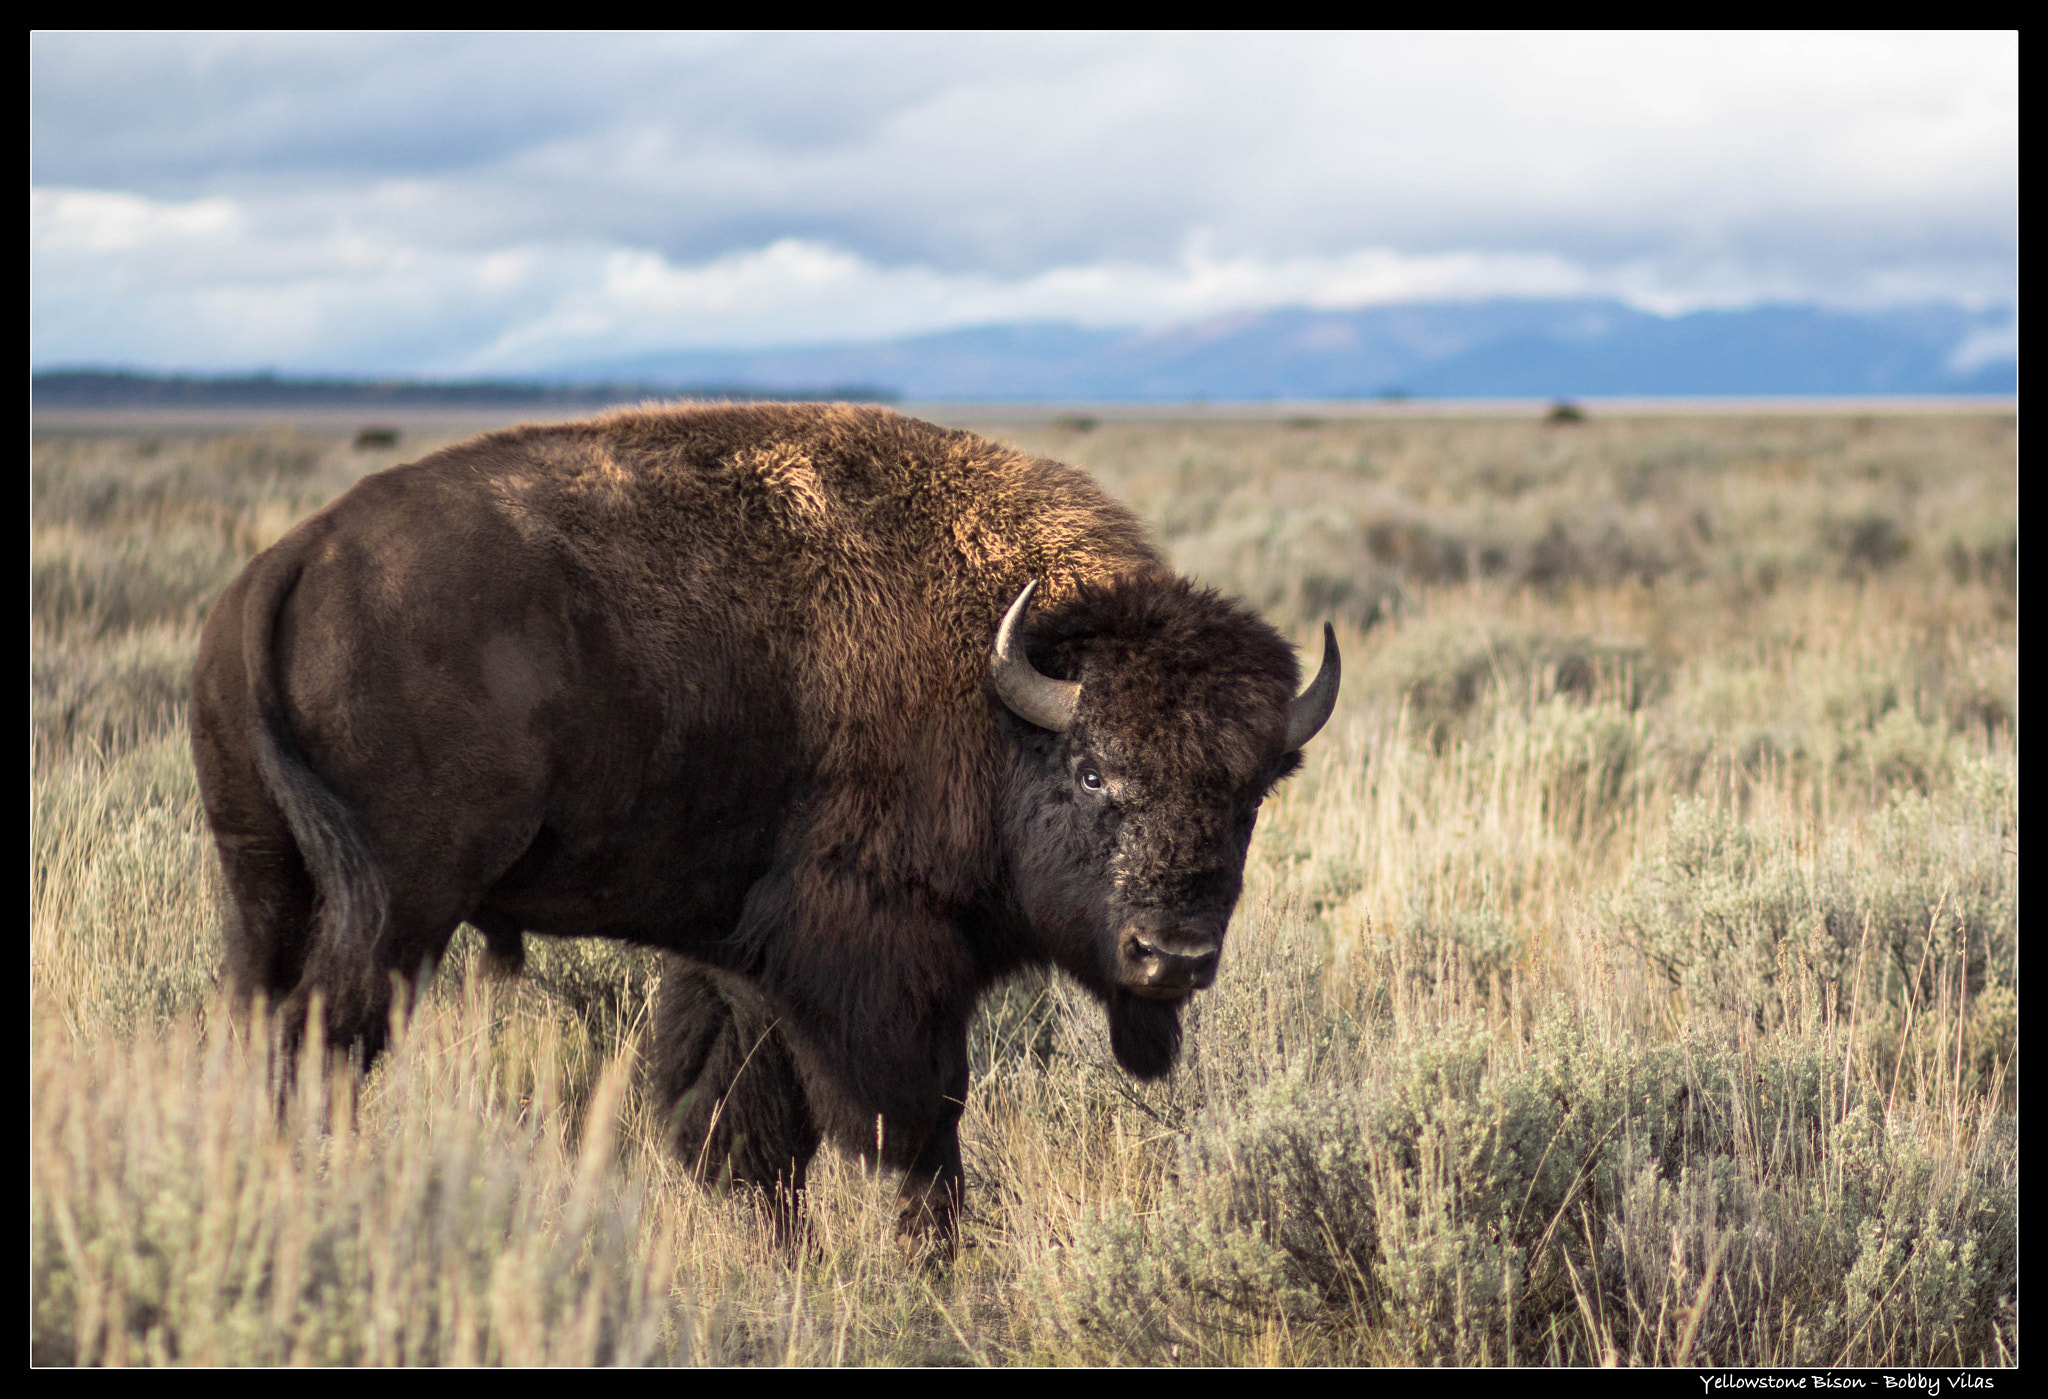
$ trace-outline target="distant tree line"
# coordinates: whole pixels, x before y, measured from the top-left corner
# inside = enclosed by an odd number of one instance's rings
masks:
[[[785,389],[743,385],[688,385],[633,383],[552,383],[506,380],[438,380],[311,378],[284,377],[269,373],[232,376],[160,375],[108,370],[55,370],[32,374],[32,405],[37,408],[208,407],[320,406],[325,405],[445,406],[547,404],[592,406],[636,402],[651,398],[683,398],[731,401],[827,401],[894,402],[898,396],[894,390],[863,384]]]

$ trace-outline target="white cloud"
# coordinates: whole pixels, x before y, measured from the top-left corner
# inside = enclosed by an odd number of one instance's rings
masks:
[[[266,228],[232,199],[158,203],[121,193],[46,189],[32,194],[32,362],[113,362],[164,365],[454,373],[526,372],[653,351],[872,340],[991,322],[1050,319],[1094,326],[1161,326],[1284,304],[1335,309],[1396,302],[1518,296],[1609,296],[1660,313],[1795,297],[1801,284],[1726,260],[1633,259],[1600,267],[1552,253],[1467,250],[1414,254],[1383,247],[1281,257],[1217,253],[1214,238],[1194,234],[1172,261],[1107,260],[1067,263],[1012,277],[912,263],[889,265],[819,240],[787,238],[691,264],[647,248],[565,241],[473,250],[404,243],[375,227]],[[1969,269],[1935,268],[1916,279],[1893,268],[1888,284],[1847,288],[1868,302],[1924,299],[1933,286],[1954,287]]]
[[[34,255],[60,258],[72,253],[112,254],[166,242],[194,243],[235,238],[240,232],[240,211],[231,200],[216,198],[181,204],[158,203],[132,194],[110,191],[31,189],[31,248]]]
[[[553,261],[551,253],[518,247],[475,252],[401,243],[374,229],[341,224],[294,232],[267,228],[237,201],[221,198],[160,203],[129,194],[74,190],[36,190],[31,199],[31,359],[34,364],[117,363],[204,368],[271,366],[290,368],[409,369],[458,360],[488,340],[505,314],[519,315],[521,299],[543,294]]]
[[[2016,360],[2018,355],[2018,325],[2016,315],[2004,326],[1985,327],[1972,332],[1947,356],[1947,367],[1958,374],[1966,374],[1994,363]]]
[[[2009,303],[2017,292],[2017,38],[2011,35],[1292,35],[224,36],[41,35],[32,38],[32,339],[37,359],[443,370],[535,367],[595,353],[871,338],[1015,317],[1148,325],[1288,302],[1323,307],[1494,295],[1615,295],[1658,312],[1774,301]]]

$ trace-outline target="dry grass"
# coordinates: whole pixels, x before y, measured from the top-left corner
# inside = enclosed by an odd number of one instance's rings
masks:
[[[43,1363],[909,1363],[2008,1364],[2017,1361],[2017,670],[2014,422],[1983,415],[1812,419],[989,425],[989,431],[1086,466],[1145,512],[1182,567],[1258,603],[1306,642],[1321,615],[1338,616],[1348,669],[1338,717],[1261,820],[1221,982],[1196,1004],[1182,1069],[1142,1088],[1114,1070],[1099,1012],[1054,978],[1006,986],[981,1014],[964,1136],[971,1200],[962,1260],[942,1276],[906,1268],[891,1237],[891,1183],[829,1152],[815,1178],[811,1247],[781,1256],[745,1203],[705,1196],[660,1151],[632,1078],[659,963],[603,943],[544,943],[514,986],[473,975],[481,941],[465,931],[398,1047],[363,1084],[308,1084],[276,1112],[282,1065],[220,1017],[211,869],[181,724],[190,655],[207,600],[251,554],[382,457],[316,437],[50,440],[35,447],[31,678],[32,1356]]]

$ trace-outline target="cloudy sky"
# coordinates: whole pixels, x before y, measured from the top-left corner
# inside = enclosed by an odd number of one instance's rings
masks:
[[[1341,306],[1508,295],[1612,294],[1657,312],[1791,300],[1863,307],[1923,301],[2007,304],[2017,299],[2017,38],[2012,35],[1809,36],[131,35],[42,33],[31,38],[32,362],[402,373],[511,373],[649,351],[862,340],[1009,319],[1160,325],[1271,305]]]

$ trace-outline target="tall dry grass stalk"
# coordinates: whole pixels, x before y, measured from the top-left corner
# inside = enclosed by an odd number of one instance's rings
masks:
[[[1300,632],[1337,615],[1348,669],[1338,716],[1261,818],[1221,979],[1190,1011],[1185,1062],[1163,1083],[1138,1086],[1114,1068],[1100,1013],[1056,977],[1002,987],[979,1015],[964,1136],[970,1197],[962,1259],[942,1275],[906,1267],[892,1238],[892,1182],[829,1152],[814,1177],[804,1245],[779,1251],[749,1202],[706,1194],[666,1155],[633,1082],[660,959],[601,943],[535,940],[524,980],[479,977],[480,938],[465,930],[387,1058],[360,1084],[279,1064],[265,1034],[220,1009],[211,861],[181,726],[191,652],[208,598],[256,550],[380,459],[314,438],[49,440],[35,448],[31,663],[32,1356],[40,1363],[797,1363],[2014,1364],[2018,1105],[2016,508],[2009,416],[1683,421],[1043,425],[990,429],[1091,468],[1145,512],[1178,562]]]

